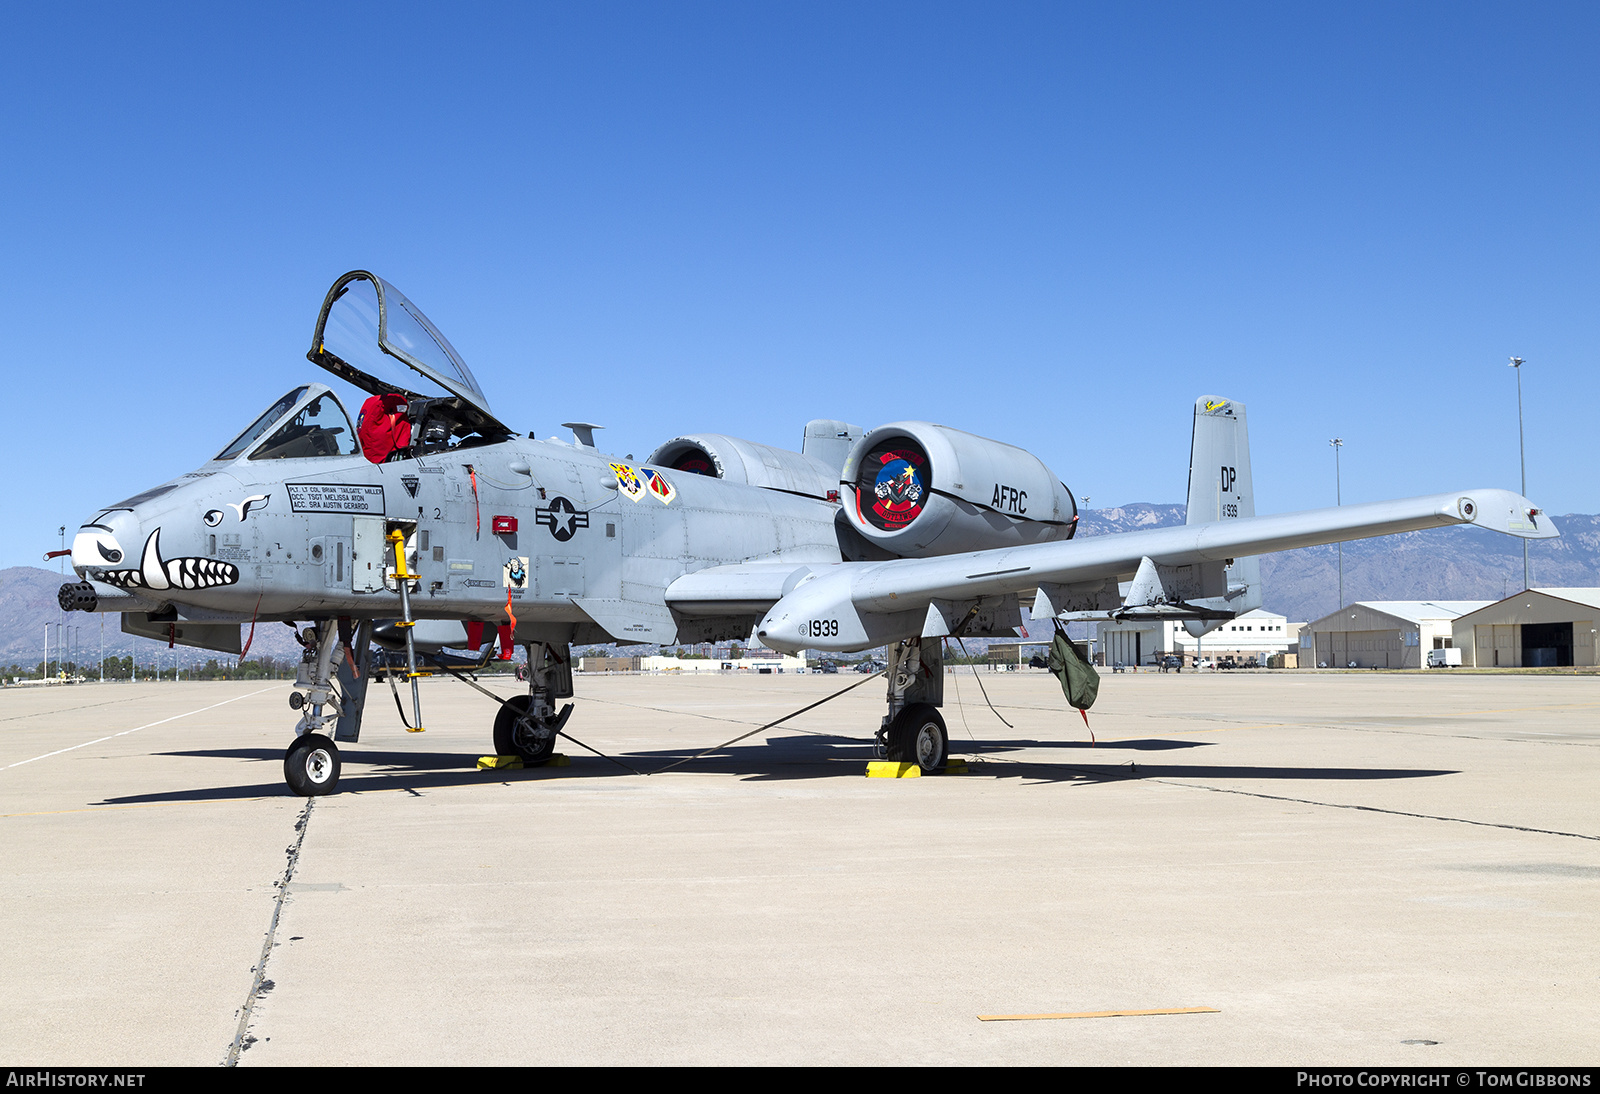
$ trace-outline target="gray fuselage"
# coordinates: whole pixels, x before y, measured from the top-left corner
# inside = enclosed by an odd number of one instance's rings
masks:
[[[580,602],[608,602],[662,609],[664,589],[683,574],[718,565],[752,562],[837,563],[841,558],[833,524],[837,503],[677,471],[656,469],[557,441],[513,439],[376,464],[358,456],[219,461],[98,515],[81,533],[72,558],[80,575],[126,591],[129,604],[103,603],[102,610],[147,610],[172,604],[189,620],[392,618],[399,614],[399,592],[381,574],[395,562],[382,534],[399,526],[414,554],[413,612],[417,617],[504,622],[508,594],[518,623],[590,623],[595,617]]]

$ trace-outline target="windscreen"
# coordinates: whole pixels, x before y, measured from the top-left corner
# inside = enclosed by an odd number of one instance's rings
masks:
[[[249,458],[253,460],[357,455],[358,450],[354,433],[347,416],[334,395],[326,394],[314,400],[272,434]]]
[[[230,460],[235,458],[259,438],[297,403],[307,393],[309,385],[303,385],[292,390],[274,403],[215,458],[219,460]]]

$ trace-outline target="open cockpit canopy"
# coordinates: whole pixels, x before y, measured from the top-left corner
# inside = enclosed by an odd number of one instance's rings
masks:
[[[371,272],[357,270],[344,274],[331,286],[321,310],[308,359],[372,395],[400,394],[412,399],[438,400],[429,415],[435,420],[448,416],[452,435],[463,437],[475,433],[492,440],[508,436],[512,432],[494,418],[481,388],[459,355],[427,317],[398,290]]]

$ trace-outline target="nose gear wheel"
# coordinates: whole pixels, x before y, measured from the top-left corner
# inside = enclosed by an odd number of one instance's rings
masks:
[[[301,796],[313,796],[331,793],[337,786],[342,771],[339,750],[332,740],[320,734],[308,733],[297,738],[285,753],[284,768],[286,782],[294,793]]]

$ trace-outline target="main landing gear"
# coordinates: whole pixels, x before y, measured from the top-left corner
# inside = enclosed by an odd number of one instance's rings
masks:
[[[948,734],[938,708],[942,703],[944,671],[942,662],[943,644],[940,639],[919,639],[902,640],[889,648],[886,674],[888,682],[888,710],[877,733],[877,754],[892,761],[915,763],[925,772],[943,771],[948,758]]]
[[[570,650],[564,643],[560,652],[547,642],[526,644],[529,693],[506,701],[497,714],[494,724],[494,742],[497,755],[518,755],[528,767],[547,763],[553,754],[558,735],[572,713],[573,704],[567,703],[557,712],[553,701],[573,696]]]
[[[360,622],[352,636],[361,653],[353,665],[346,658],[351,638],[349,621],[321,620],[301,632],[304,651],[290,702],[291,708],[302,712],[294,740],[284,756],[285,783],[296,795],[313,796],[335,792],[341,773],[341,756],[335,741],[358,741],[367,680],[370,674],[371,621]],[[526,767],[547,763],[554,754],[556,741],[574,708],[570,702],[557,709],[554,701],[574,696],[569,643],[527,643],[529,692],[503,701],[470,678],[452,673],[471,687],[502,703],[494,722],[493,733],[496,754],[519,756]]]

